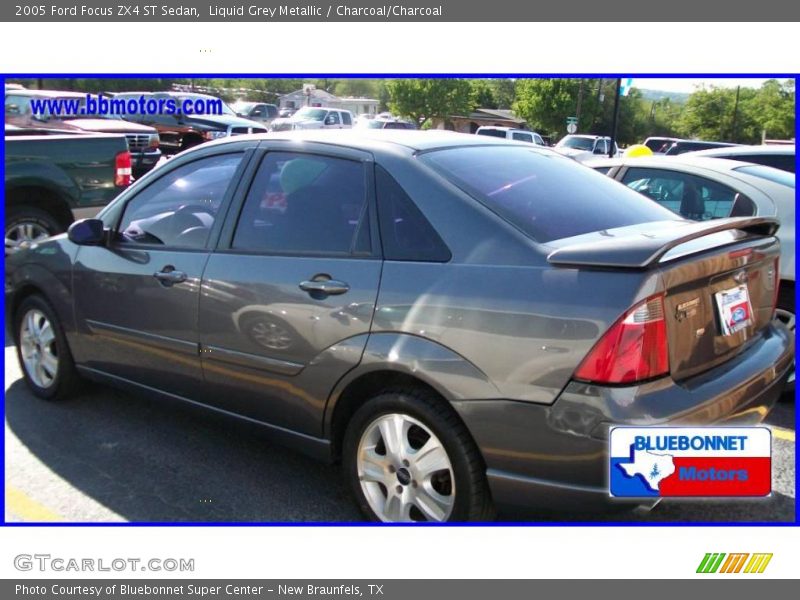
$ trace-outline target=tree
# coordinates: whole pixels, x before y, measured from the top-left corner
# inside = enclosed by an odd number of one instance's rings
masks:
[[[517,116],[526,120],[529,127],[551,136],[559,136],[564,130],[566,118],[575,114],[579,85],[579,79],[553,78],[544,78],[540,79],[517,79],[515,90],[516,98],[513,108]]]
[[[411,118],[421,127],[436,118],[445,120],[454,115],[468,115],[475,107],[472,87],[467,79],[425,78],[423,79],[398,79],[392,80],[386,85],[389,96],[389,108],[398,115]]]
[[[486,79],[472,79],[470,83],[475,106],[479,108],[485,108],[496,109],[498,106],[493,89]]]

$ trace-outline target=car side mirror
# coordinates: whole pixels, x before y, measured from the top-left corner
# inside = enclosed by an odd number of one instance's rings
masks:
[[[105,226],[102,220],[92,218],[90,219],[83,219],[75,222],[68,228],[68,239],[75,244],[83,246],[100,245],[106,240]]]

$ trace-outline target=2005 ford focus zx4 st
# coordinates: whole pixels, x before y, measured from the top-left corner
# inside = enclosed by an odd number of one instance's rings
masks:
[[[285,442],[324,460],[339,461],[357,502],[370,520],[423,522],[483,520],[501,506],[583,507],[608,505],[607,436],[611,425],[759,423],[776,402],[794,360],[794,336],[773,317],[778,289],[778,222],[769,218],[729,218],[703,222],[687,221],[620,184],[551,151],[521,143],[443,132],[365,130],[296,132],[230,138],[185,151],[132,185],[94,219],[75,222],[67,234],[38,242],[8,258],[6,279],[8,317],[27,385],[40,399],[61,400],[84,378],[133,388],[255,421]]]

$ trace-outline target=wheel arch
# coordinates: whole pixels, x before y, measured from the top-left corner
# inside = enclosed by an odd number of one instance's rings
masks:
[[[459,400],[500,398],[500,392],[481,371],[466,359],[449,349],[431,340],[407,334],[370,334],[360,365],[340,380],[329,397],[324,414],[323,436],[331,441],[332,456],[336,459],[340,457],[344,432],[353,414],[365,403],[383,390],[401,387],[425,388],[452,408],[452,402]]]

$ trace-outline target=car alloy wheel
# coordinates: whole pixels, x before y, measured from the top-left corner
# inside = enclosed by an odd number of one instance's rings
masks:
[[[44,226],[34,222],[21,222],[13,225],[6,230],[5,235],[5,255],[12,254],[52,235]]]
[[[407,414],[391,413],[379,416],[364,429],[357,452],[357,471],[363,493],[375,515],[384,522],[441,522],[449,519],[455,504],[455,479],[452,463],[442,442],[427,426]]]
[[[38,309],[31,309],[25,313],[21,321],[19,340],[22,359],[26,371],[33,383],[41,388],[46,389],[53,385],[57,376],[59,362],[55,330],[46,315]]]

